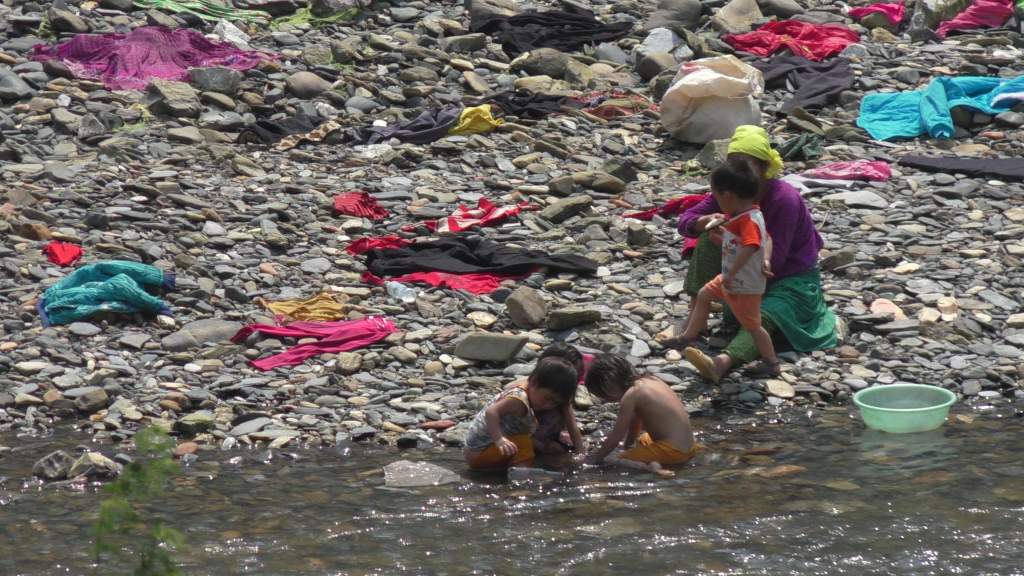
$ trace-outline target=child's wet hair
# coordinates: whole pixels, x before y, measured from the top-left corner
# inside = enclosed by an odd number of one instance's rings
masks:
[[[568,360],[577,372],[578,376],[582,374],[584,370],[584,359],[582,353],[574,346],[560,342],[556,342],[546,347],[540,354],[539,359],[550,357],[559,357]]]
[[[740,198],[747,199],[754,198],[758,193],[760,186],[760,180],[749,162],[741,158],[728,159],[711,173],[710,180],[711,189],[715,192],[731,192]]]
[[[609,398],[613,390],[620,389],[624,390],[629,388],[640,375],[630,362],[624,356],[613,354],[601,354],[596,356],[588,370],[585,381],[586,386],[589,392],[603,398]]]
[[[575,395],[578,381],[578,374],[572,363],[567,358],[556,356],[549,356],[540,359],[529,378],[529,382],[538,388],[548,391],[565,402],[571,401]]]

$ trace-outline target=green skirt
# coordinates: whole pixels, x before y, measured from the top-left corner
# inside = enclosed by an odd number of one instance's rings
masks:
[[[826,305],[822,291],[820,271],[816,268],[806,272],[780,279],[768,285],[761,304],[762,326],[774,336],[784,336],[790,347],[799,352],[808,352],[832,348],[837,344],[836,317]],[[686,280],[686,292],[694,296],[703,285],[721,272],[721,249],[702,234],[691,258]],[[724,351],[737,363],[743,364],[759,359],[759,353],[748,330],[741,329]],[[711,267],[717,261],[717,267]]]

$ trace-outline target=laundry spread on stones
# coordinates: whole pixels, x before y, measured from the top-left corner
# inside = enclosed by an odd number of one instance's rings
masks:
[[[498,206],[485,198],[480,198],[476,209],[461,205],[451,216],[434,221],[429,221],[425,223],[428,228],[439,234],[453,234],[478,227],[496,226],[517,215],[522,211],[531,207],[530,202],[522,202],[516,205],[504,206]]]
[[[946,38],[951,32],[972,30],[982,28],[991,28],[1003,26],[1014,15],[1014,0],[973,0],[965,10],[950,20],[941,23],[936,31],[937,35],[941,38]]]
[[[66,324],[87,318],[101,312],[122,313],[128,314],[138,312],[171,314],[168,305],[160,298],[151,294],[149,290],[174,290],[175,275],[152,266],[135,262],[114,260],[94,263],[78,268],[69,275],[44,291],[36,306],[44,326]]]
[[[43,252],[46,254],[49,261],[60,266],[69,266],[79,260],[83,255],[83,251],[81,247],[74,244],[58,241],[52,241],[43,248]]]
[[[266,300],[259,298],[254,301],[263,306],[273,313],[278,320],[297,321],[328,321],[337,320],[343,317],[345,312],[345,304],[349,298],[343,295],[335,295],[328,292],[322,292],[315,296],[305,299],[280,300],[274,301]]]
[[[192,29],[171,29],[155,26],[137,28],[127,34],[80,34],[69,40],[54,46],[39,45],[34,48],[33,60],[61,60],[77,77],[100,80],[110,89],[144,89],[152,79],[174,80],[179,81],[188,79],[188,68],[219,66],[242,70],[250,69],[276,56],[261,52],[240,50],[231,44],[209,40]]]
[[[373,220],[381,220],[387,218],[390,214],[388,210],[379,205],[375,197],[366,191],[351,191],[334,197],[333,202],[334,209],[337,213],[354,216],[364,217]]]
[[[904,19],[906,9],[904,1],[902,1],[895,3],[877,3],[866,6],[859,6],[850,8],[848,13],[853,19],[861,20],[871,14],[880,13],[894,26],[898,26]]]
[[[815,61],[821,61],[842,51],[848,46],[859,41],[859,35],[845,26],[833,24],[818,25],[794,20],[772,21],[753,32],[725,36],[722,38],[737,50],[761,56],[768,56],[784,48],[788,48],[793,54]]]
[[[891,169],[888,162],[880,161],[854,160],[829,163],[804,172],[803,175],[812,178],[822,179],[843,180],[886,181],[891,178]]]
[[[364,319],[332,322],[294,322],[281,326],[254,324],[243,327],[230,341],[241,344],[253,334],[297,338],[314,338],[316,342],[295,345],[283,352],[251,361],[250,365],[261,371],[268,371],[276,368],[294,366],[302,363],[306,360],[323,354],[345,352],[364,348],[381,341],[396,330],[394,323],[383,317],[370,316]]]
[[[501,44],[508,55],[513,57],[525,52],[539,48],[553,48],[569,52],[586,44],[593,44],[617,39],[627,35],[634,25],[630,22],[618,22],[606,24],[596,19],[592,13],[582,9],[571,11],[528,12],[511,16],[493,16],[471,23],[471,31],[484,33],[493,37]]]
[[[854,84],[854,75],[849,61],[843,58],[836,58],[822,62],[815,62],[794,54],[780,54],[765,62],[755,62],[751,64],[763,73],[766,88],[774,90],[781,89],[792,91],[794,95],[785,101],[778,111],[787,114],[797,108],[815,110],[837,103],[842,92],[849,89]]]

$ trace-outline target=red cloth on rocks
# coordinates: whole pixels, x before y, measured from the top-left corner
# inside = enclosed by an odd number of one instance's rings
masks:
[[[735,35],[726,35],[723,39],[738,50],[761,56],[768,56],[784,47],[788,48],[795,54],[814,61],[820,61],[840,52],[848,46],[859,41],[859,34],[843,26],[834,24],[816,25],[794,20],[772,21],[753,32]]]
[[[706,198],[707,194],[692,194],[671,199],[661,206],[638,212],[626,213],[622,217],[650,221],[655,214],[667,218],[681,214],[689,208],[698,204]],[[684,238],[684,242],[682,253],[684,257],[688,256],[696,246],[697,242],[697,238]]]
[[[370,193],[363,191],[352,191],[334,197],[334,208],[336,212],[343,214],[368,218],[372,220],[380,220],[386,218],[389,214],[388,210],[379,205],[376,199]]]
[[[127,34],[80,34],[69,40],[54,46],[38,45],[33,48],[33,60],[59,59],[79,78],[98,79],[109,89],[144,89],[152,79],[187,81],[189,68],[222,66],[240,70],[250,69],[258,65],[261,61],[275,59],[275,55],[254,51],[244,51],[228,43],[211,41],[195,30],[183,28],[173,30],[158,26],[138,27]]]
[[[877,13],[881,13],[894,25],[899,25],[902,21],[905,15],[905,6],[902,0],[898,3],[878,3],[867,6],[851,8],[848,13],[850,17],[859,21],[870,14]]]
[[[415,272],[386,279],[402,283],[420,283],[435,287],[462,290],[475,294],[481,294],[490,293],[498,289],[503,281],[521,279],[526,276],[520,275],[509,275],[478,273],[457,274],[442,272]],[[364,271],[361,278],[364,282],[376,285],[383,285],[386,280],[368,271]]]
[[[381,248],[394,248],[406,246],[412,243],[410,240],[405,239],[393,234],[389,235],[374,237],[365,237],[354,240],[346,248],[346,252],[353,256],[363,254],[369,250]]]
[[[81,258],[83,254],[83,250],[80,246],[68,243],[57,241],[52,241],[43,248],[43,252],[47,255],[49,261],[60,266],[69,266]]]
[[[494,226],[514,216],[518,215],[521,211],[530,207],[529,202],[522,202],[514,206],[503,206],[499,207],[486,198],[480,198],[477,208],[471,208],[461,205],[451,216],[434,221],[429,221],[425,223],[428,228],[438,233],[447,234],[452,234],[482,226]]]
[[[855,160],[857,161],[850,161],[833,162],[804,172],[803,175],[808,177],[822,179],[848,180],[886,181],[891,178],[891,170],[888,162],[880,161]]]
[[[292,366],[300,364],[309,358],[322,354],[344,352],[366,347],[382,340],[397,330],[394,324],[386,318],[372,316],[359,320],[323,322],[303,321],[295,322],[282,326],[256,324],[245,326],[230,340],[234,343],[241,343],[254,332],[275,336],[301,338],[319,338],[319,342],[297,345],[281,353],[251,361],[251,365],[259,370],[266,371],[283,366]]]
[[[941,38],[945,38],[949,32],[956,30],[969,30],[979,28],[985,28],[998,27],[1004,25],[1014,13],[1013,0],[975,0],[970,6],[951,20],[941,23],[937,29],[937,35]]]

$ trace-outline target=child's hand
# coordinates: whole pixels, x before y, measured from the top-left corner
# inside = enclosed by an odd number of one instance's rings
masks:
[[[723,277],[723,287],[727,292],[731,292],[733,287],[734,276],[730,273]]]
[[[518,451],[517,445],[513,442],[506,438],[503,437],[495,443],[500,453],[504,456],[511,456],[515,455]]]

